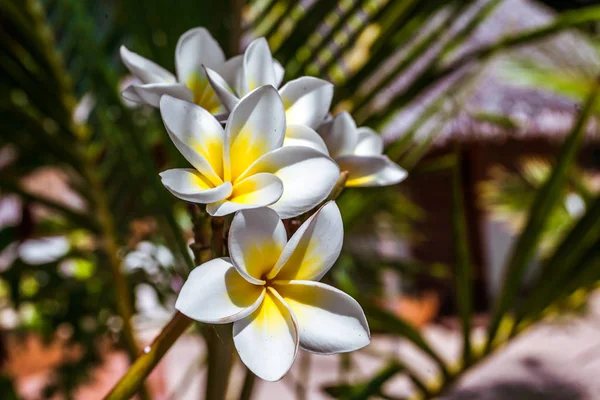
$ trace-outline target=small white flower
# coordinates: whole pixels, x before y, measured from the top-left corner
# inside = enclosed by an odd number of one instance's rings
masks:
[[[207,204],[207,212],[214,216],[223,216],[242,209],[270,206],[283,218],[295,217],[313,208],[327,197],[339,177],[339,169],[333,160],[323,153],[308,147],[296,146],[282,147],[286,124],[283,104],[276,90],[269,85],[260,87],[243,98],[232,111],[224,129],[212,115],[202,108],[191,103],[168,96],[163,96],[160,102],[160,109],[165,126],[176,147],[195,169],[171,169],[160,174],[163,184],[176,196],[186,201]]]
[[[195,28],[186,32],[179,38],[175,52],[176,76],[155,63],[129,50],[125,46],[121,46],[120,53],[123,62],[132,74],[140,80],[142,84],[132,84],[125,89],[122,94],[125,99],[136,103],[147,104],[155,107],[159,106],[160,97],[165,94],[184,100],[196,103],[215,115],[223,113],[225,110],[209,84],[202,66],[206,66],[221,72],[229,68],[222,50],[219,45],[205,28]]]
[[[233,323],[233,341],[242,361],[254,373],[262,379],[274,381],[282,378],[293,364],[298,348],[320,354],[332,354],[357,350],[370,343],[370,332],[363,310],[353,298],[334,287],[318,282],[338,258],[343,243],[343,226],[339,210],[334,202],[329,202],[303,224],[288,242],[283,223],[272,210],[265,208],[240,211],[234,218],[230,228],[229,245],[230,258],[214,259],[195,268],[182,288],[175,307],[189,317],[205,323]]]
[[[355,122],[347,112],[341,112],[332,119],[321,125],[317,130],[326,144],[330,155],[338,164],[341,171],[348,171],[349,175],[346,186],[351,187],[382,186],[392,185],[398,183],[407,177],[407,172],[383,154],[383,141],[380,135],[366,127],[357,128]]]
[[[228,61],[228,68],[224,71],[218,72],[207,65],[206,70],[209,81],[225,108],[231,111],[243,96],[260,86],[270,85],[278,89],[283,79],[284,71],[280,64],[273,60],[267,41],[263,38],[257,38],[249,45],[243,55],[235,57]],[[324,119],[328,112],[333,96],[333,85],[325,80],[312,77],[301,77],[287,83],[279,90],[285,109],[287,125],[285,145],[305,145],[319,149],[323,147],[323,143],[314,130]]]

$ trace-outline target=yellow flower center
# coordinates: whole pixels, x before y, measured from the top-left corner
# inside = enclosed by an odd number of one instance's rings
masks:
[[[207,79],[204,75],[198,72],[194,72],[188,77],[186,84],[193,93],[194,97],[194,102],[208,111],[212,114],[216,114],[222,111],[222,107],[219,100]]]

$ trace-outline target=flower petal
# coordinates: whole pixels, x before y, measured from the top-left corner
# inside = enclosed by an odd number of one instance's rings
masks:
[[[304,146],[312,148],[326,154],[328,154],[327,146],[323,140],[316,131],[304,125],[289,125],[288,123],[283,146]]]
[[[133,102],[137,104],[142,104],[146,102],[137,94],[137,92],[135,86],[141,86],[139,85],[128,85],[121,93],[122,97],[131,102]]]
[[[237,96],[241,96],[243,88],[244,76],[244,68],[243,70],[244,57],[243,55],[239,55],[233,57],[225,62],[224,64],[214,69],[229,85],[234,91]]]
[[[199,27],[188,30],[178,40],[175,53],[175,60],[177,75],[180,82],[187,82],[193,74],[198,74],[202,72],[202,65],[213,68],[224,63],[225,59],[224,53],[217,42],[205,28]]]
[[[346,186],[351,187],[385,186],[397,184],[407,177],[407,172],[399,166],[393,162],[386,156],[361,156],[347,155],[336,159],[341,170],[347,170],[349,174]]]
[[[249,210],[244,210],[237,213],[232,221],[229,236],[229,251],[235,266],[239,273],[249,281],[258,284],[264,284],[264,277],[275,265],[287,241],[287,236],[285,228],[277,213],[267,207]]]
[[[298,350],[298,336],[297,327],[294,317],[278,294],[272,290],[268,290],[260,307],[249,316],[233,323],[233,341],[243,363],[256,375],[263,380],[276,381],[282,378],[292,366]]]
[[[193,94],[193,102],[211,113],[211,114],[216,115],[221,114],[226,111],[210,82],[203,67],[200,70],[190,73],[185,83]]]
[[[361,156],[378,156],[382,154],[384,146],[383,138],[373,130],[367,127],[362,127],[357,130],[358,135],[358,139],[357,144],[354,150],[354,155]]]
[[[332,157],[336,158],[342,155],[352,154],[357,143],[358,137],[356,125],[349,113],[345,112],[341,112],[335,116],[332,120],[325,123],[320,126],[317,131],[324,140]]]
[[[164,124],[174,144],[186,159],[201,173],[216,185],[221,184],[223,175],[223,141],[224,136],[223,129],[218,121],[206,110],[194,104],[167,96],[163,96],[160,102],[160,110]]]
[[[249,45],[244,54],[244,80],[242,88],[242,92],[237,95],[244,95],[263,85],[268,85],[277,86],[272,55],[267,42],[265,38],[259,38],[252,41]]]
[[[233,191],[227,200],[222,201],[207,205],[207,212],[213,216],[222,216],[230,214],[240,210],[249,209],[268,206],[276,202],[281,196],[283,192],[283,184],[279,178],[272,174],[266,173],[258,173],[238,182],[233,187]]]
[[[230,169],[225,169],[225,179],[234,182],[252,163],[265,154],[282,146],[286,128],[284,108],[278,93],[272,86],[263,86],[252,92],[242,99],[232,111],[227,123],[225,133],[225,139],[228,144],[225,149],[226,166],[230,165]]]
[[[228,197],[232,191],[232,186],[230,182],[226,182],[216,187],[205,177],[193,169],[170,169],[159,174],[163,184],[172,194],[181,199],[192,202],[204,204],[218,202]]]
[[[268,274],[267,279],[286,280],[320,280],[336,261],[342,249],[344,230],[341,216],[338,206],[331,200],[322,207],[306,221],[299,228],[290,239],[283,250],[274,268]]]
[[[239,320],[253,313],[261,304],[265,295],[264,287],[254,285],[245,280],[235,269],[228,258],[218,258],[209,261],[192,270],[181,290],[176,301],[175,308],[187,316],[198,321],[208,323],[227,323]]]
[[[328,196],[339,177],[339,169],[337,165],[330,157],[312,148],[301,146],[290,146],[277,149],[263,156],[244,173],[243,177],[262,172],[272,173],[282,180],[284,187],[283,195],[276,203],[270,206],[284,219],[295,217],[315,207]]]
[[[370,330],[364,313],[357,301],[345,293],[331,286],[319,282],[299,281],[292,281],[285,284],[277,284],[273,286],[282,297],[291,310],[297,320],[299,333],[300,347],[304,350],[320,354],[332,354],[357,350],[366,346],[370,343]]]
[[[275,78],[275,83],[274,87],[279,88],[283,80],[285,74],[285,70],[283,66],[277,60],[273,59],[273,66]]]
[[[153,62],[131,51],[124,46],[120,46],[120,55],[123,62],[128,70],[146,84],[151,83],[176,83],[175,76],[164,68]]]
[[[231,111],[239,101],[238,97],[234,94],[233,90],[223,77],[213,70],[209,68],[205,68],[208,79],[211,86],[218,97],[221,103],[227,111]]]
[[[302,77],[286,83],[281,89],[280,92],[286,112],[286,119],[288,124],[296,124],[305,125],[315,129],[323,121],[329,110],[333,95],[333,85],[324,80],[312,77]]]
[[[151,83],[142,85],[134,84],[129,86],[122,93],[123,97],[131,101],[135,101],[143,104],[147,104],[154,107],[159,107],[161,97],[164,95],[168,95],[186,101],[193,101],[193,94],[189,88],[184,84],[172,83]]]

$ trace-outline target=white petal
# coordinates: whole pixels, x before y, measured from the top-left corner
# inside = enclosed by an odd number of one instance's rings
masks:
[[[120,46],[120,55],[123,62],[129,71],[141,80],[144,84],[153,83],[177,83],[174,75],[165,69],[153,62],[131,51],[124,46]]]
[[[332,157],[337,159],[340,155],[352,154],[357,143],[358,138],[357,129],[354,121],[348,112],[341,112],[335,116],[332,120],[321,125],[317,130],[317,131],[324,140]]]
[[[282,378],[291,367],[297,354],[298,342],[297,326],[294,317],[278,294],[270,289],[265,296],[263,303],[254,313],[243,319],[233,323],[233,341],[243,363],[256,375],[263,380],[276,381]]]
[[[243,90],[244,74],[243,64],[244,56],[242,55],[238,55],[228,60],[222,65],[214,69],[229,85],[234,91],[237,96],[242,96],[241,94]]]
[[[342,248],[344,231],[341,214],[335,202],[329,201],[306,221],[299,228],[290,239],[283,250],[275,267],[268,275],[268,279],[285,280],[320,280],[331,267],[338,258]]]
[[[163,184],[172,194],[181,199],[192,202],[204,204],[212,203],[220,201],[228,197],[232,191],[232,186],[230,182],[226,182],[216,187],[206,178],[196,171],[192,169],[170,169],[159,174]]]
[[[177,75],[180,82],[187,82],[191,75],[195,73],[197,74],[202,72],[202,65],[213,68],[224,63],[225,59],[224,53],[217,42],[205,28],[200,27],[191,29],[184,33],[178,40],[175,53],[175,59]]]
[[[207,323],[227,323],[239,320],[249,315],[257,309],[263,301],[265,294],[264,287],[254,285],[245,280],[235,269],[228,258],[218,258],[209,261],[195,268],[188,277],[179,294],[175,305],[176,309],[194,320]]]
[[[201,173],[216,185],[222,183],[223,171],[223,146],[224,134],[221,125],[209,112],[197,105],[168,96],[163,96],[160,103],[160,109],[164,124],[174,144],[186,159]]]
[[[271,206],[283,219],[295,217],[315,207],[327,197],[339,178],[339,169],[336,163],[326,155],[309,147],[299,146],[290,146],[274,150],[261,158],[245,172],[243,176],[250,176],[256,173],[265,172],[272,173],[282,180],[284,187],[284,191],[281,199]]]
[[[275,78],[275,87],[278,88],[281,84],[283,80],[285,74],[285,70],[283,66],[278,61],[274,59],[273,62],[273,66]]]
[[[357,350],[366,346],[370,343],[370,333],[368,323],[361,307],[355,299],[343,292],[331,286],[319,282],[301,281],[292,281],[285,284],[274,286],[291,310],[297,320],[300,342],[300,347],[304,350],[320,354],[332,354]]]
[[[239,101],[238,97],[234,94],[233,90],[223,77],[213,70],[209,68],[205,68],[207,76],[211,86],[221,102],[227,111],[231,111]]]
[[[328,153],[327,147],[318,133],[312,129],[304,125],[289,125],[288,123],[283,146],[304,146],[312,148],[321,152],[327,155]]]
[[[272,86],[262,86],[241,99],[237,106],[233,109],[227,123],[225,133],[225,141],[229,144],[225,149],[226,167],[229,163],[230,169],[225,171],[225,179],[234,181],[256,160],[270,151],[282,147],[286,128],[284,108],[278,93]]]
[[[133,86],[141,86],[139,85],[128,85],[121,93],[122,97],[129,101],[138,104],[142,104],[146,102],[137,94],[137,89]]]
[[[189,101],[193,101],[193,94],[186,85],[175,83],[152,83],[140,85],[136,84],[131,85],[124,90],[122,94],[127,100],[134,101],[155,107],[159,107],[160,100],[163,95],[168,95],[182,100]]]
[[[279,178],[272,174],[266,173],[258,173],[236,183],[230,196],[225,200],[207,205],[207,212],[213,216],[222,216],[230,214],[240,210],[251,209],[259,207],[265,207],[274,203],[282,196],[283,190],[283,184]]]
[[[286,111],[286,119],[288,124],[296,124],[305,125],[314,128],[318,127],[323,121],[329,110],[333,95],[333,85],[325,80],[312,77],[302,77],[286,83],[281,89],[280,92]]]
[[[340,157],[336,159],[341,171],[347,170],[349,174],[346,186],[351,187],[385,186],[397,184],[407,177],[407,172],[399,166],[393,162],[386,156],[359,156],[349,155]]]
[[[259,38],[252,41],[244,53],[244,80],[242,90],[244,94],[264,85],[268,85],[277,86],[272,56],[267,42],[265,38]],[[242,96],[242,93],[237,94]]]
[[[382,154],[384,146],[383,138],[373,130],[366,127],[362,127],[357,130],[358,135],[358,139],[357,144],[354,150],[354,155],[361,156],[378,156]]]
[[[228,244],[230,255],[238,272],[250,282],[258,284],[264,283],[264,276],[273,269],[287,241],[287,236],[285,228],[277,213],[268,208],[257,208],[259,209],[245,210],[241,211],[236,214],[231,224]]]

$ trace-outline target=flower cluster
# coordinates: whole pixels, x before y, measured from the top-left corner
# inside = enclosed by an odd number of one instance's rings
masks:
[[[159,108],[166,129],[173,143],[193,168],[170,169],[159,174],[165,187],[180,199],[206,205],[207,214],[217,217],[235,214],[229,228],[228,257],[212,259],[194,269],[179,294],[175,308],[189,317],[205,323],[233,323],[233,341],[242,361],[258,376],[266,380],[279,380],[291,367],[299,348],[322,355],[352,351],[366,346],[370,341],[369,327],[360,305],[348,295],[319,281],[338,259],[343,243],[342,217],[335,202],[328,202],[306,220],[289,238],[282,220],[300,216],[314,209],[329,196],[344,170],[348,173],[346,186],[379,186],[396,184],[406,177],[406,172],[382,154],[382,137],[367,127],[358,128],[350,115],[344,112],[332,117],[329,112],[333,96],[333,84],[315,77],[300,77],[281,86],[285,73],[283,67],[274,59],[264,38],[254,40],[243,54],[227,60],[218,44],[203,27],[185,32],[178,41],[175,54],[176,76],[158,65],[122,47],[121,56],[125,65],[140,82],[126,88],[123,95],[127,100]]]

